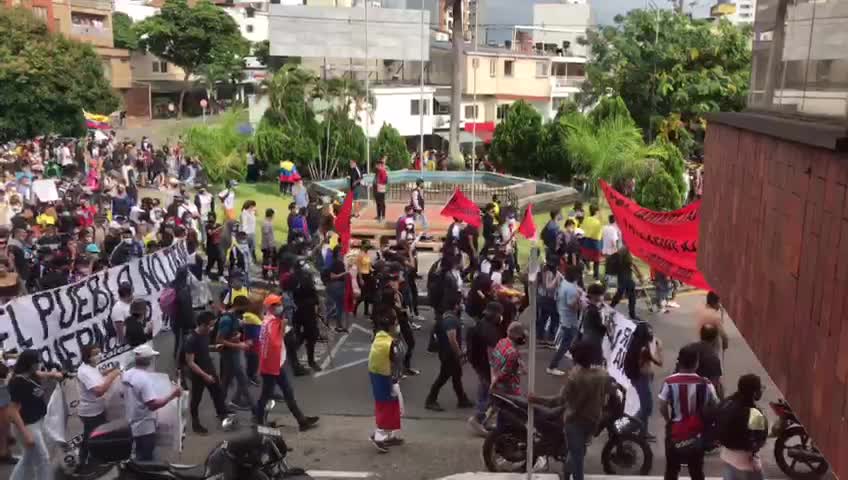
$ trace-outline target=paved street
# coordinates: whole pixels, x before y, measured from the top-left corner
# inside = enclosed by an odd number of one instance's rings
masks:
[[[424,399],[438,369],[438,358],[423,351],[432,316],[428,310],[424,329],[418,331],[414,366],[422,370],[422,376],[405,379],[402,388],[406,406],[404,428],[407,444],[386,455],[376,453],[367,438],[373,426],[371,393],[366,373],[370,328],[365,318],[357,318],[350,334],[331,340],[335,354],[332,360],[324,353],[323,362],[326,367],[320,374],[295,379],[296,396],[301,407],[308,415],[321,415],[320,427],[307,433],[299,433],[284,404],[280,401],[270,417],[279,419],[290,446],[292,464],[313,470],[330,471],[327,475],[343,475],[335,478],[358,478],[353,472],[370,473],[379,478],[432,479],[456,473],[484,470],[481,455],[482,439],[472,436],[464,422],[470,411],[455,409],[456,398],[449,386],[442,390],[440,401],[447,411],[436,413],[424,409]],[[666,345],[665,373],[672,369],[677,350],[696,336],[693,314],[703,302],[703,293],[691,293],[680,296],[681,308],[669,314],[640,313],[654,324],[657,333]],[[764,376],[768,386],[765,401],[777,398],[778,392],[734,327],[729,325],[731,345],[726,357],[728,389],[732,391],[739,374],[754,372]],[[185,450],[178,460],[182,463],[201,462],[214,445],[229,435],[212,428],[212,435],[198,438],[189,431]],[[552,350],[539,350],[537,369],[537,391],[542,394],[555,394],[561,381],[544,373],[544,368],[553,354]],[[172,368],[172,336],[165,332],[157,341],[157,347],[163,354],[156,366],[161,372]],[[602,474],[600,455],[603,439],[597,439],[592,443],[586,465],[587,473]],[[775,464],[770,444],[763,452],[767,478],[783,478]],[[654,475],[661,475],[665,463],[661,444],[654,444]],[[204,422],[209,428],[215,424],[211,402],[206,397],[201,407]],[[720,476],[721,472],[717,455],[708,459],[707,476]],[[468,369],[464,382],[467,393],[474,396],[476,380]],[[652,432],[662,433],[660,417],[655,413],[651,427]],[[663,376],[658,375],[654,384],[657,392]],[[243,427],[249,420],[247,414],[241,414]]]

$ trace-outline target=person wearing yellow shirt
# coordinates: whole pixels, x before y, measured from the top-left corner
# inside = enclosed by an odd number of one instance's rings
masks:
[[[357,276],[358,285],[362,294],[359,298],[354,312],[357,310],[360,303],[365,303],[364,310],[365,315],[369,315],[369,306],[374,299],[368,294],[376,288],[372,274],[373,268],[372,263],[372,259],[369,252],[372,248],[370,243],[367,239],[362,242],[360,248],[360,252],[356,258]]]
[[[582,220],[581,228],[584,232],[584,236],[581,240],[581,255],[584,260],[588,262],[592,262],[593,268],[593,276],[596,281],[599,280],[599,269],[601,254],[602,225],[598,216],[599,206],[592,204],[589,208],[589,215]]]

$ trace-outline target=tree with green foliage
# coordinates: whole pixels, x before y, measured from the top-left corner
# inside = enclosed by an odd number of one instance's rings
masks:
[[[540,114],[530,105],[521,99],[509,106],[504,120],[496,127],[490,149],[491,157],[508,171],[514,174],[523,174],[536,175],[540,174],[537,150],[542,129],[542,119]]]
[[[185,131],[184,142],[186,153],[191,156],[196,156],[200,158],[203,164],[206,174],[211,182],[218,183],[231,179],[243,179],[246,173],[246,156],[251,140],[250,136],[242,133],[239,128],[247,119],[246,111],[242,110],[230,110],[223,114],[220,120],[213,125],[201,124],[192,126]]]
[[[85,133],[83,110],[108,115],[118,108],[119,102],[104,74],[102,62],[90,45],[80,43],[49,32],[45,23],[24,9],[0,7],[0,109],[0,140],[24,139],[46,134],[57,134],[65,136],[79,136]]]
[[[571,159],[568,154],[567,143],[568,128],[564,117],[559,117],[545,124],[542,129],[538,145],[537,157],[541,172],[546,174],[557,180],[565,182],[569,181],[574,174],[574,170]],[[571,114],[577,114],[575,111]]]
[[[191,85],[190,80],[193,75],[200,73],[203,66],[215,63],[216,59],[231,58],[240,52],[234,51],[221,51],[240,45],[241,33],[234,19],[223,10],[207,0],[201,0],[191,7],[186,0],[166,0],[159,13],[140,22],[136,29],[139,35],[139,47],[183,69],[184,75],[184,85],[181,90],[178,105],[178,117],[182,116],[184,96]]]
[[[588,33],[588,44],[594,60],[586,65],[587,80],[584,84],[583,100],[586,105],[591,105],[612,93],[621,97],[640,128],[651,136],[656,133],[663,119],[675,113],[691,129],[699,130],[703,128],[703,114],[715,111],[739,111],[745,107],[751,67],[751,28],[735,26],[722,19],[716,22],[692,18],[667,10],[633,10],[626,15],[616,17],[614,24]]]
[[[678,190],[673,179],[667,172],[661,170],[651,175],[643,182],[637,186],[636,201],[643,207],[651,210],[660,211],[668,211],[677,209],[682,206],[683,198],[681,194]]]
[[[688,194],[688,185],[685,162],[682,154],[679,148],[668,140],[658,138],[652,145],[653,155],[662,165],[663,170],[670,175],[674,182],[676,188],[683,198]]]
[[[269,67],[270,59],[271,58],[270,51],[270,40],[264,40],[259,42],[254,43],[252,47],[253,51],[252,52],[253,56],[264,66]]]
[[[385,156],[387,165],[389,168],[394,170],[408,168],[410,161],[410,154],[405,141],[396,128],[385,122],[378,133],[376,140],[372,145],[371,149],[372,163]]]
[[[202,76],[207,90],[207,96],[212,99],[217,99],[217,85],[223,83],[237,84],[243,79],[244,59],[249,52],[250,43],[240,36],[233,36],[214,46],[210,56],[209,62],[201,66],[198,73]]]
[[[588,114],[589,120],[596,125],[600,125],[604,120],[613,117],[618,117],[627,122],[636,125],[630,113],[628,108],[623,99],[619,96],[608,97],[602,98],[594,108]]]
[[[125,13],[121,12],[114,12],[112,18],[113,42],[115,48],[127,49],[132,51],[138,49],[138,36],[134,28],[133,21],[131,17]]]

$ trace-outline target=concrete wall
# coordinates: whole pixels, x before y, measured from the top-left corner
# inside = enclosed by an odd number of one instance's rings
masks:
[[[420,135],[420,116],[411,114],[411,103],[420,101],[420,89],[416,87],[394,87],[392,88],[375,88],[371,90],[376,102],[376,108],[370,117],[366,130],[371,137],[376,137],[384,123],[388,123],[398,130],[401,136],[415,136]],[[424,97],[424,102],[426,109],[423,126],[425,135],[432,134],[433,120],[432,116],[433,96],[434,88],[425,86]],[[363,112],[359,121],[360,125],[364,125],[365,115]]]
[[[270,5],[270,32],[271,54],[278,56],[365,58],[365,8],[343,8]],[[421,42],[425,43],[423,50],[426,60],[429,56],[429,34],[421,37],[419,27],[421,15],[419,11],[376,8],[368,8],[368,17],[370,25],[368,36],[368,54],[373,58],[408,60],[421,60],[422,47]],[[429,22],[429,14],[425,14],[425,24]]]
[[[243,37],[253,43],[264,41],[269,39],[269,12],[256,9],[253,10],[253,17],[248,17],[246,5],[238,5],[223,8],[236,22]]]
[[[706,135],[704,185],[699,244],[698,265],[748,343],[831,464],[836,477],[848,476],[848,366],[848,243],[848,155],[723,125],[711,119]]]
[[[153,72],[153,66],[154,62],[164,62],[153,55],[147,53],[133,52],[130,59],[134,81],[148,82],[151,81],[183,81],[185,73],[181,68],[167,62],[167,73]]]
[[[551,3],[541,4],[537,3],[533,7],[533,24],[542,27],[548,26],[553,29],[574,30],[568,32],[534,31],[532,35],[533,42],[554,43],[561,47],[563,41],[569,41],[571,54],[577,56],[588,56],[588,48],[578,44],[578,38],[586,36],[586,29],[594,25],[595,21],[590,4],[559,4]]]
[[[531,57],[512,54],[508,52],[493,54],[481,52],[467,52],[465,76],[463,88],[463,94],[473,94],[475,78],[473,66],[474,58],[479,59],[479,67],[476,77],[476,90],[478,95],[515,95],[525,97],[542,97],[549,98],[551,89],[549,77],[550,67],[550,59],[546,57]],[[537,63],[545,64],[546,74],[542,76],[537,76]],[[505,63],[512,61],[512,75],[508,76],[505,72]]]

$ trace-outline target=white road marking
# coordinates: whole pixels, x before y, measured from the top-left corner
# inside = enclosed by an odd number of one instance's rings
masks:
[[[317,373],[312,377],[317,378],[327,375],[331,373],[358,365],[369,361],[368,357],[350,362],[328,370],[323,370]]]
[[[363,327],[358,324],[352,324],[351,327],[352,328],[356,329],[370,336],[373,332],[370,330]]]
[[[365,479],[370,478],[374,475],[370,472],[358,472],[334,471],[312,470],[308,470],[307,474],[317,479]]]
[[[331,359],[334,359],[340,348],[350,335],[346,333],[343,335],[333,347],[330,353],[324,360],[321,365],[322,371],[327,369],[330,363]],[[315,377],[321,376],[316,374]]]

